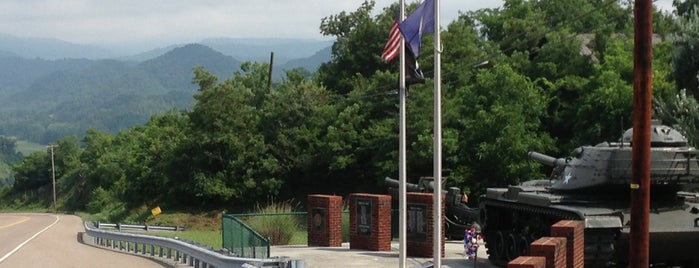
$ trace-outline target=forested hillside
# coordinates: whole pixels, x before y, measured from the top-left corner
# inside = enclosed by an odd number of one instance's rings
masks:
[[[169,48],[166,52],[159,51],[148,55],[156,57],[141,61],[113,60],[63,59],[47,60],[38,58],[28,59],[12,53],[0,53],[0,135],[16,136],[31,141],[45,144],[69,135],[82,136],[86,130],[91,128],[115,133],[146,122],[152,115],[172,109],[186,109],[191,107],[196,86],[192,81],[192,67],[200,66],[223,79],[231,77],[236,70],[240,70],[241,61],[203,45],[191,44]],[[282,71],[297,68],[316,70],[319,64],[330,57],[328,50],[320,50],[314,54],[307,52],[310,56],[277,65],[275,69],[275,81],[284,76]],[[233,53],[226,45],[234,46],[232,42],[218,45],[229,53]],[[310,51],[324,42],[314,42],[312,46],[304,49]],[[266,48],[271,49],[278,48],[281,44],[269,43]],[[2,47],[14,47],[1,39]],[[289,40],[282,44],[293,44],[299,40]],[[145,54],[135,58],[149,57]],[[303,74],[309,77],[310,71]],[[260,53],[258,49],[250,52]],[[236,51],[240,54],[246,51]],[[299,53],[284,55],[299,55]]]
[[[69,135],[82,136],[87,129],[93,128],[114,133],[146,122],[154,114],[177,108],[183,109],[190,107],[196,87],[192,82],[192,67],[201,66],[221,77],[230,77],[242,63],[202,45],[187,45],[172,50],[156,58],[136,64],[113,60],[60,60],[56,61],[28,60],[16,57],[7,57],[0,59],[0,64],[3,70],[12,70],[2,75],[7,76],[0,88],[0,134],[20,137],[28,140],[45,144]],[[24,72],[32,75],[23,77]]]
[[[185,208],[243,210],[266,198],[304,198],[308,193],[346,194],[354,191],[384,193],[383,177],[397,177],[398,133],[397,60],[388,64],[379,57],[398,6],[375,12],[373,2],[366,2],[353,11],[328,16],[320,22],[321,33],[337,39],[332,48],[332,61],[323,64],[310,79],[299,70],[288,71],[282,81],[267,87],[268,63],[246,63],[224,71],[198,67],[184,75],[179,67],[173,69],[173,74],[155,79],[154,99],[169,93],[158,88],[171,80],[194,77],[194,101],[188,110],[173,110],[153,116],[147,122],[114,134],[90,129],[83,138],[64,137],[59,140],[56,156],[60,209],[110,213],[115,215],[156,205],[178,209]],[[467,12],[442,28],[443,167],[451,171],[446,183],[477,196],[488,187],[515,184],[525,180],[546,178],[545,171],[527,158],[527,152],[533,150],[563,157],[576,146],[618,140],[622,130],[631,126],[633,85],[633,7],[616,1],[579,0],[567,1],[552,0],[524,1],[511,0],[501,8]],[[680,9],[677,15],[655,13],[654,26],[658,39],[653,48],[653,88],[655,116],[685,132],[697,146],[696,128],[699,111],[695,97],[699,89],[691,87],[697,72],[698,62],[676,56],[697,51],[696,13]],[[426,83],[410,86],[407,103],[408,179],[432,174],[433,39],[426,35],[419,61],[427,77]],[[49,183],[47,152],[39,152],[24,158],[15,169],[15,182],[6,197],[15,203],[32,202],[19,193],[41,193]],[[107,61],[78,74],[73,73],[74,79],[98,80],[104,96],[113,88],[138,88],[98,70],[172,69],[166,56],[157,61],[132,67]],[[195,45],[179,52],[197,59],[209,54]],[[55,107],[36,119],[60,115]],[[128,81],[139,81],[148,72],[136,72]],[[41,105],[50,105],[53,99],[34,96]],[[44,94],[55,90],[44,84]],[[46,206],[50,200],[38,198]]]

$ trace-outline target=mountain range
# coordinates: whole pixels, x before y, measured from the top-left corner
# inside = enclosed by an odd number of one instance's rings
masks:
[[[223,80],[233,75],[244,61],[269,62],[270,52],[274,52],[274,78],[278,80],[283,77],[283,71],[301,67],[312,72],[331,58],[330,41],[281,39],[208,39],[196,44],[174,45],[127,56],[110,54],[109,50],[94,46],[77,45],[55,39],[35,39],[19,38],[0,34],[0,135],[11,136],[45,144],[69,135],[82,136],[87,129],[92,128],[114,133],[146,122],[152,115],[176,108],[186,109],[191,106],[197,87],[192,81],[194,66],[200,66]]]

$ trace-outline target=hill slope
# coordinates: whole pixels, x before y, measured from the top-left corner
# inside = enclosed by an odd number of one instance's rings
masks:
[[[13,82],[9,78],[4,86],[0,85],[0,135],[15,136],[37,142],[47,143],[68,135],[82,135],[86,129],[92,128],[114,132],[144,123],[154,114],[177,107],[186,109],[193,101],[192,95],[196,92],[196,85],[192,84],[193,66],[201,66],[222,78],[231,76],[234,70],[240,66],[240,62],[202,45],[188,45],[171,50],[165,54],[137,65],[132,63],[113,60],[89,60],[67,61],[25,60],[9,57],[0,58],[0,66],[11,66],[13,61],[22,63],[27,73],[32,69],[40,69],[45,71],[30,74],[26,77]]]

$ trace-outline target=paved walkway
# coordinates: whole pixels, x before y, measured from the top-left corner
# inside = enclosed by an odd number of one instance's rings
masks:
[[[398,267],[399,262],[398,253],[398,242],[393,242],[391,251],[383,252],[356,250],[349,249],[349,243],[343,243],[341,247],[319,247],[297,246],[275,246],[271,247],[271,256],[285,256],[294,259],[300,259],[304,260],[305,268],[334,267],[354,267],[371,268]],[[442,267],[454,268],[469,267],[490,268],[495,267],[488,262],[485,247],[481,245],[478,252],[477,262],[470,260],[466,260],[463,254],[463,241],[447,241],[445,244],[445,255],[442,259]],[[432,258],[416,258],[410,257],[406,259],[406,267],[431,267]]]

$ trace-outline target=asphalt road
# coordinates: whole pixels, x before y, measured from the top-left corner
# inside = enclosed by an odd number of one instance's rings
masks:
[[[78,241],[78,233],[84,231],[83,222],[79,217],[70,215],[21,213],[23,214],[0,214],[0,267],[55,267],[59,268],[66,267],[164,267],[163,265],[150,259],[142,257],[106,250],[83,244]]]

